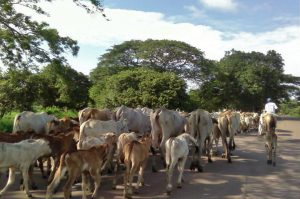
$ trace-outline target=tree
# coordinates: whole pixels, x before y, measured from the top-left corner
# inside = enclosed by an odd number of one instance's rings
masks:
[[[179,78],[176,74],[168,72],[159,72],[146,68],[138,68],[136,69],[126,70],[106,78],[105,84],[98,85],[98,84],[93,85],[90,91],[90,96],[95,102],[97,107],[108,107],[110,108],[122,105],[131,106],[129,107],[145,106],[154,108],[156,107],[165,106],[169,108],[181,108],[185,105],[187,98],[185,91],[186,87],[186,84],[183,79]]]
[[[266,101],[266,99],[270,97],[277,102],[285,100],[289,98],[291,93],[293,93],[297,90],[297,85],[299,85],[299,77],[294,77],[290,75],[285,75],[283,68],[283,60],[281,55],[272,50],[267,52],[267,54],[256,52],[247,53],[239,51],[233,50],[226,53],[224,58],[222,58],[215,69],[215,76],[211,80],[204,83],[198,91],[199,100],[203,107],[208,107],[212,110],[216,110],[220,108],[231,108],[248,111],[260,111]]]
[[[38,96],[39,88],[39,83],[38,85],[39,80],[37,76],[31,72],[27,70],[10,70],[5,73],[1,74],[0,81],[0,118],[6,113],[12,110],[32,110],[32,106]]]
[[[39,99],[38,103],[45,107],[49,106],[66,107],[72,109],[79,109],[83,108],[87,106],[89,101],[89,95],[88,91],[91,85],[88,77],[81,73],[73,69],[69,66],[62,65],[60,62],[54,62],[43,68],[39,75],[40,83],[42,89],[39,90]]]
[[[28,16],[15,10],[17,5],[29,8],[39,14],[47,14],[37,4],[38,2],[45,1],[51,2],[55,0],[1,0],[0,7],[0,59],[7,67],[14,68],[22,68],[27,67],[41,63],[50,63],[54,60],[66,61],[66,60],[62,54],[67,51],[71,51],[73,55],[77,55],[79,48],[76,41],[68,37],[64,37],[60,36],[57,30],[49,27],[48,23],[40,23],[33,20]],[[89,0],[92,6],[87,5],[84,0],[73,0],[73,2],[87,10],[87,12],[92,12],[99,11],[104,15],[102,6],[99,0]]]
[[[204,58],[204,53],[198,49],[189,45],[189,44],[183,42],[170,40],[155,40],[149,39],[145,41],[136,40],[126,41],[119,45],[115,45],[100,57],[100,61],[96,69],[91,73],[92,81],[103,81],[92,77],[100,76],[96,73],[101,73],[103,67],[106,72],[110,68],[119,67],[116,73],[121,69],[126,70],[129,68],[144,67],[148,67],[160,72],[173,72],[182,78],[198,82],[206,81],[207,75],[203,75],[210,71],[209,70],[210,62]]]

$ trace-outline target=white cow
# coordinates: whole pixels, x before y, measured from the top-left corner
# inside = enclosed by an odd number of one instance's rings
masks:
[[[15,133],[18,131],[25,131],[34,130],[36,133],[41,134],[46,134],[47,132],[47,123],[54,120],[58,120],[57,119],[56,117],[52,115],[48,115],[47,113],[43,112],[39,113],[35,113],[30,111],[25,111],[21,113],[16,115],[14,119],[13,129],[13,133]]]
[[[187,121],[184,117],[180,116],[178,112],[166,109],[167,108],[161,108],[154,111],[150,114],[151,127],[152,143],[152,147],[157,148],[158,146],[161,150],[161,152],[164,160],[165,148],[165,143],[170,137],[174,137],[184,132]],[[156,164],[153,157],[152,167],[152,171],[156,171]]]
[[[119,120],[127,120],[128,130],[131,131],[138,133],[143,135],[143,134],[151,131],[151,125],[149,117],[142,112],[141,109],[134,109],[121,105],[116,112],[116,119]]]
[[[178,163],[179,177],[178,175],[177,186],[179,188],[181,188],[182,177],[185,165],[189,152],[189,142],[192,142],[197,148],[197,142],[192,136],[187,133],[184,133],[176,137],[173,137],[169,138],[165,144],[166,150],[166,163],[167,167],[166,171],[167,175],[167,194],[171,194],[170,193],[172,189],[172,177],[174,169],[174,168]]]
[[[211,158],[212,140],[213,134],[212,136],[213,130],[213,124],[212,119],[209,112],[206,111],[201,109],[197,109],[190,114],[189,121],[190,133],[197,141],[198,148],[199,148],[198,156],[196,159],[196,154],[193,155],[193,158],[190,169],[194,169],[196,166],[199,172],[203,171],[202,170],[201,159],[201,155],[204,148],[208,157],[208,162],[212,162]]]
[[[89,119],[89,120],[84,122],[80,127],[79,139],[78,146],[81,147],[82,142],[85,138],[86,137],[100,137],[104,135],[106,133],[110,132],[115,133],[118,137],[121,133],[126,132],[128,132],[127,122],[123,120],[121,121],[115,121],[111,120],[107,121],[102,121],[93,119]]]
[[[0,191],[0,198],[14,182],[15,178],[15,170],[20,169],[23,177],[26,195],[31,198],[31,194],[29,193],[28,180],[28,175],[29,167],[40,157],[51,153],[51,149],[48,142],[43,139],[39,139],[35,140],[31,139],[27,139],[18,143],[0,143],[0,168],[9,168],[9,178],[5,187]]]

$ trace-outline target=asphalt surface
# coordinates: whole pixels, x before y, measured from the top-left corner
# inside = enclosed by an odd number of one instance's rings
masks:
[[[300,121],[291,118],[278,121],[276,132],[278,136],[277,163],[276,167],[266,164],[266,154],[264,146],[264,138],[257,136],[256,132],[236,136],[235,140],[237,145],[236,149],[233,153],[231,164],[219,156],[213,158],[213,163],[207,163],[207,158],[203,157],[205,164],[203,173],[188,170],[190,161],[187,162],[183,176],[184,180],[183,186],[180,190],[176,188],[176,179],[179,172],[175,172],[173,179],[174,188],[170,196],[165,193],[166,183],[166,175],[161,163],[159,161],[160,169],[156,174],[151,171],[150,160],[145,175],[145,186],[140,188],[133,198],[162,198],[195,199],[203,198],[207,199],[214,198],[228,198],[232,199],[241,198],[273,198],[277,198],[300,199]],[[102,184],[97,198],[117,198],[123,198],[122,176],[119,177],[117,189],[111,190],[112,180],[112,176],[106,175],[102,179]],[[38,183],[38,190],[31,190],[33,197],[39,199],[45,198],[46,180],[41,177],[40,173],[36,168],[35,178]],[[21,199],[26,198],[25,193],[19,190],[19,172],[15,183],[6,194],[1,197],[4,199]],[[74,199],[81,198],[81,188],[80,184],[75,184],[72,193]],[[2,190],[7,178],[2,174],[0,186]],[[58,193],[54,195],[54,198],[63,198],[62,188]],[[220,145],[218,150],[223,150]]]

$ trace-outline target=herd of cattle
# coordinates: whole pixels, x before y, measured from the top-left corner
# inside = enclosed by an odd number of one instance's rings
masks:
[[[276,153],[277,137],[275,133],[276,119],[273,114],[261,114],[245,112],[239,112],[228,110],[221,112],[210,113],[204,110],[199,109],[189,113],[161,108],[154,110],[147,108],[131,108],[122,106],[113,111],[105,109],[86,108],[78,112],[78,118],[64,118],[58,119],[52,115],[44,113],[36,113],[25,111],[15,116],[12,133],[0,133],[0,169],[9,169],[9,175],[7,183],[0,193],[0,198],[14,182],[16,170],[20,170],[22,175],[24,188],[27,196],[31,197],[29,190],[29,184],[32,189],[36,187],[33,177],[33,164],[38,164],[44,178],[48,177],[48,184],[46,198],[50,199],[56,190],[62,178],[68,176],[64,189],[64,198],[70,198],[72,186],[81,173],[83,198],[86,198],[88,189],[93,190],[92,197],[96,197],[101,181],[101,175],[107,171],[114,171],[113,189],[116,187],[120,164],[125,164],[124,183],[124,197],[131,198],[133,193],[132,183],[134,174],[138,173],[138,179],[135,189],[144,184],[143,174],[146,166],[150,150],[153,154],[152,163],[152,171],[157,171],[155,154],[159,151],[166,169],[167,179],[166,192],[170,195],[172,188],[172,178],[174,167],[178,165],[179,174],[176,187],[181,187],[182,177],[188,154],[192,153],[191,170],[197,169],[201,173],[203,164],[201,156],[206,155],[210,163],[213,151],[217,150],[219,139],[221,138],[224,151],[222,157],[227,159],[231,164],[231,151],[235,149],[234,136],[238,133],[244,133],[253,129],[258,129],[260,135],[265,135],[266,141],[267,163],[276,166]],[[47,172],[44,171],[43,161],[47,160]],[[94,181],[94,188],[89,184]]]

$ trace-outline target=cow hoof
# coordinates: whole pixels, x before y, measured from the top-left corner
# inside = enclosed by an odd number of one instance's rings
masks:
[[[178,189],[182,188],[182,186],[180,182],[178,185],[177,183],[177,188],[180,188]]]
[[[224,152],[221,156],[222,158],[226,158],[226,154]]]
[[[28,196],[27,194],[28,198],[32,198],[32,194],[28,194]]]
[[[197,168],[198,172],[203,172],[203,167],[200,165],[198,165]]]
[[[267,160],[267,164],[272,164],[272,160]]]
[[[228,163],[232,163],[231,159],[228,159]]]
[[[275,167],[276,166],[276,162],[273,162],[273,166]]]
[[[166,192],[169,197],[171,195],[171,191],[169,191],[167,190]]]
[[[208,162],[210,163],[214,162],[210,159],[208,159]]]

